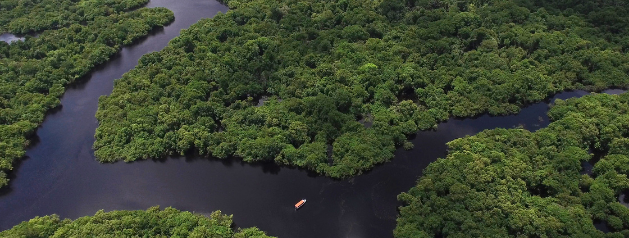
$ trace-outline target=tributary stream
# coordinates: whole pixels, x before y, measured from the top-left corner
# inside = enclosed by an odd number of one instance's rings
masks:
[[[438,131],[420,132],[412,141],[416,147],[411,151],[398,150],[394,159],[364,174],[349,180],[335,180],[315,175],[303,170],[266,164],[247,164],[234,160],[220,160],[204,158],[171,158],[130,163],[100,164],[94,158],[92,147],[97,121],[95,117],[99,96],[110,94],[113,88],[113,81],[134,67],[143,54],[160,50],[183,30],[200,19],[214,16],[219,11],[226,12],[228,8],[212,0],[151,0],[148,7],[165,6],[175,13],[176,21],[130,47],[126,47],[113,59],[96,69],[86,78],[67,90],[61,101],[62,107],[49,114],[38,130],[32,146],[28,149],[26,158],[16,164],[9,187],[0,190],[0,231],[37,216],[55,214],[71,219],[94,214],[97,210],[145,209],[156,205],[207,214],[215,210],[234,215],[235,224],[240,227],[256,226],[272,235],[286,238],[301,237],[392,237],[399,204],[395,196],[414,186],[422,171],[429,163],[446,156],[446,143],[454,139],[475,134],[485,129],[523,127],[530,130],[542,128],[549,123],[547,116],[548,103],[557,98],[579,97],[587,93],[579,91],[562,93],[544,102],[525,107],[518,115],[499,117],[482,116],[471,119],[452,119],[439,125]],[[295,212],[293,205],[302,198],[309,200],[301,210]],[[621,90],[611,90],[607,93],[617,93]]]

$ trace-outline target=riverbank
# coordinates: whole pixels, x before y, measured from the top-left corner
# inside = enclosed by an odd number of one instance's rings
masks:
[[[92,214],[98,210],[138,210],[157,205],[202,213],[220,210],[227,214],[234,214],[234,223],[241,227],[257,226],[271,235],[281,237],[340,237],[349,236],[372,237],[391,237],[397,215],[397,195],[414,186],[422,171],[430,162],[446,156],[446,142],[468,135],[473,135],[485,129],[522,127],[532,131],[545,127],[550,122],[546,115],[548,104],[557,99],[565,99],[587,95],[584,91],[563,92],[544,101],[524,108],[516,115],[496,117],[485,115],[470,119],[452,119],[440,124],[437,131],[421,131],[411,140],[415,148],[409,151],[398,149],[392,162],[378,166],[372,171],[349,180],[339,181],[311,174],[307,171],[268,164],[250,164],[235,160],[224,160],[190,157],[171,158],[130,163],[100,164],[95,162],[91,150],[92,134],[97,124],[90,113],[96,110],[94,102],[90,105],[91,92],[113,82],[113,68],[123,66],[134,49],[127,49],[110,65],[98,70],[86,84],[68,91],[62,102],[62,110],[50,116],[38,132],[40,142],[27,152],[29,157],[16,172],[40,176],[16,176],[8,190],[1,190],[0,229],[6,229],[32,217],[57,213],[63,218],[74,218]],[[294,213],[293,203],[303,197],[308,197],[308,205]],[[622,90],[609,90],[608,93],[618,93]]]

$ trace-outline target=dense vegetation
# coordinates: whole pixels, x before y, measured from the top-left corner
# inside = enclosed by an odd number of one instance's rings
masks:
[[[147,34],[152,29],[163,25],[175,19],[173,13],[164,8],[141,9],[130,11],[134,8],[146,3],[146,0],[127,0],[123,1],[113,0],[80,1],[72,0],[1,0],[0,5],[0,32],[7,31],[18,33],[26,33],[44,30],[37,38],[27,36],[25,40],[12,43],[0,42],[0,187],[7,184],[6,172],[12,169],[13,162],[25,155],[24,147],[28,145],[27,137],[32,134],[43,119],[48,110],[59,105],[59,97],[64,93],[64,87],[88,73],[91,69],[107,60],[119,50],[122,45],[126,45]]]
[[[93,216],[82,217],[73,221],[68,219],[61,220],[57,215],[37,217],[0,233],[0,237],[22,238],[75,237],[177,237],[203,238],[207,237],[218,238],[272,238],[256,228],[239,229],[235,232],[232,227],[232,216],[224,215],[219,211],[214,212],[208,217],[187,212],[181,212],[173,208],[167,208],[161,211],[157,206],[144,211],[117,211],[107,212],[99,211]]]
[[[553,122],[546,128],[533,132],[522,129],[496,129],[448,142],[449,153],[446,157],[430,164],[416,186],[397,197],[408,205],[400,208],[400,216],[394,233],[396,237],[612,237],[629,237],[629,209],[617,200],[620,194],[629,190],[629,93],[618,95],[596,94],[566,101],[558,100],[548,113]],[[602,221],[609,226],[612,232],[605,234],[594,227],[595,221]],[[591,174],[582,173],[582,164],[585,160],[595,163]],[[598,163],[592,152],[603,156]]]
[[[306,168],[334,177],[352,176],[390,159],[396,146],[413,147],[405,138],[419,129],[435,128],[437,123],[452,116],[463,117],[487,113],[497,115],[517,112],[520,106],[541,100],[554,93],[569,89],[599,90],[610,86],[625,87],[629,84],[629,39],[626,1],[594,1],[476,0],[453,1],[439,0],[398,0],[376,1],[346,0],[304,1],[292,0],[228,0],[230,11],[199,22],[184,32],[162,51],[145,55],[136,68],[117,81],[112,95],[101,98],[97,115],[100,124],[96,134],[96,156],[103,162],[152,158],[195,151],[220,158],[241,157],[245,161],[269,161]],[[328,160],[327,149],[333,147],[332,160]],[[263,105],[257,106],[259,98],[267,98]]]
[[[87,22],[94,21],[98,18],[127,11],[141,6],[149,2],[146,0],[110,0],[88,1],[50,0],[2,0],[0,3],[0,32],[10,32],[16,34],[23,34],[58,28],[65,27],[78,23],[85,25]]]

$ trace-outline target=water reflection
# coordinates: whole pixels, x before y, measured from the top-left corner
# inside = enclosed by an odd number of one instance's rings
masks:
[[[0,41],[3,41],[9,43],[16,41],[22,41],[26,38],[25,37],[21,37],[8,33],[3,33],[1,34],[0,35]]]
[[[494,117],[486,115],[465,119],[452,119],[439,125],[438,131],[421,131],[412,139],[415,149],[408,151],[399,148],[394,159],[356,178],[345,180],[335,180],[315,175],[309,171],[266,163],[248,164],[236,159],[220,160],[195,156],[177,157],[128,163],[100,164],[95,161],[92,148],[95,130],[98,124],[94,116],[97,108],[99,96],[111,93],[113,81],[134,67],[143,54],[161,49],[183,29],[204,17],[208,17],[228,9],[215,1],[201,0],[151,0],[149,7],[164,6],[175,12],[175,22],[136,45],[124,48],[116,58],[98,68],[84,80],[69,88],[61,100],[63,107],[53,114],[49,114],[37,133],[40,142],[32,146],[27,152],[28,159],[18,162],[12,176],[10,187],[0,190],[0,231],[34,217],[56,213],[63,218],[74,218],[94,214],[97,210],[142,209],[157,205],[169,206],[202,214],[208,214],[215,210],[234,215],[235,224],[244,227],[257,226],[271,235],[283,237],[391,237],[399,204],[395,197],[413,186],[428,164],[446,155],[446,142],[487,129],[522,127],[533,131],[544,127],[549,123],[546,113],[551,102],[558,98],[564,99],[583,96],[587,92],[579,91],[561,93],[543,102],[527,106],[517,115]],[[307,198],[309,202],[296,213],[293,206],[301,198]]]
[[[40,33],[35,33],[23,35],[16,35],[9,33],[1,33],[0,36],[0,41],[2,41],[6,42],[10,44],[13,42],[20,41],[24,41],[27,37],[31,37],[35,38],[39,36]]]

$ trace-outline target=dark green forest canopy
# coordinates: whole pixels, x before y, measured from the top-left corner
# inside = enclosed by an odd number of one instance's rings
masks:
[[[555,93],[570,89],[600,90],[609,87],[626,87],[629,83],[629,63],[628,4],[623,1],[597,1],[469,0],[465,1],[421,0],[365,1],[360,0],[316,1],[280,0],[231,0],[226,2],[232,10],[197,23],[177,37],[162,51],[145,55],[136,68],[117,80],[112,95],[101,98],[97,115],[100,125],[96,132],[95,155],[103,162],[154,158],[194,151],[220,158],[240,157],[247,161],[269,161],[306,168],[333,177],[346,177],[358,174],[392,158],[396,146],[411,146],[406,137],[421,129],[430,129],[451,116],[464,117],[487,113],[498,115],[518,112],[521,106],[541,100]],[[333,147],[332,160],[328,160],[327,149]],[[257,106],[260,98],[265,98],[263,105]]]
[[[407,205],[400,208],[400,213],[394,233],[396,237],[576,237],[627,237],[629,233],[629,209],[619,202],[619,195],[629,190],[629,92],[621,95],[595,94],[565,101],[558,100],[548,113],[553,122],[546,128],[533,132],[522,129],[496,129],[448,142],[449,152],[446,158],[431,163],[424,171],[416,186],[397,197]],[[612,230],[606,234],[594,228],[594,221],[604,221]],[[585,160],[595,163],[591,175],[582,174],[582,164]],[[604,155],[597,163],[593,153]]]
[[[27,137],[31,135],[42,121],[46,112],[59,105],[59,97],[63,94],[65,86],[85,75],[96,66],[106,61],[124,45],[129,44],[141,37],[147,35],[150,30],[170,22],[174,19],[173,13],[164,8],[130,10],[146,3],[146,0],[127,0],[123,1],[103,0],[90,1],[54,0],[25,1],[0,0],[0,32],[27,33],[44,30],[37,38],[27,36],[25,40],[11,43],[0,42],[0,187],[7,184],[6,172],[12,169],[13,162],[25,155],[24,149],[28,144]]]
[[[161,210],[156,206],[145,211],[141,210],[135,211],[117,211],[107,212],[99,211],[93,216],[82,217],[73,221],[68,219],[61,220],[57,215],[38,217],[21,223],[8,230],[0,232],[0,237],[23,238],[67,238],[74,237],[78,238],[89,237],[157,237],[224,238],[272,238],[256,228],[250,228],[233,230],[232,215],[224,215],[219,211],[214,212],[208,217],[188,212],[182,212],[172,208]]]
[[[148,3],[148,0],[100,0],[96,1],[48,0],[2,0],[0,3],[0,32],[10,32],[16,34],[23,34],[65,27],[78,23],[85,25],[88,21],[94,21],[99,17],[108,16],[128,11]]]

